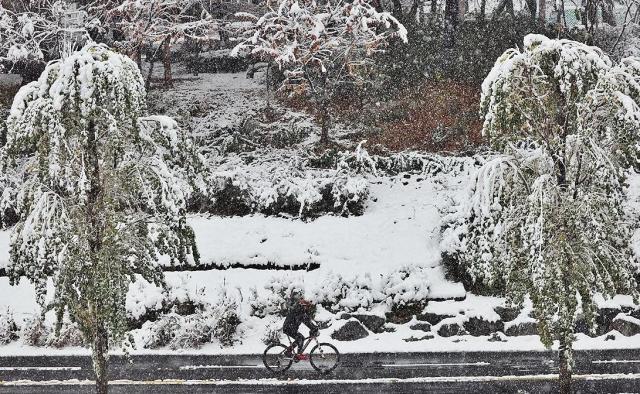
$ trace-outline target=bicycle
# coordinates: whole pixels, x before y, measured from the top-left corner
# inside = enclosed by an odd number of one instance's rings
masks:
[[[338,365],[340,358],[339,352],[335,346],[329,343],[319,343],[316,336],[310,336],[306,338],[302,349],[299,353],[295,351],[296,345],[288,335],[289,347],[279,342],[269,345],[265,350],[263,354],[263,362],[266,368],[275,374],[281,374],[287,371],[291,366],[293,362],[303,361],[308,360],[313,368],[322,374],[327,374],[333,371]],[[303,353],[306,349],[313,341],[317,344],[311,350],[308,355]]]

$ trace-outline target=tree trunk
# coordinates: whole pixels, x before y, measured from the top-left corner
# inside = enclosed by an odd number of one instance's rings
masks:
[[[540,22],[543,26],[546,25],[546,0],[540,0],[539,3],[538,17]]]
[[[320,144],[328,144],[329,140],[329,132],[330,120],[327,100],[322,99],[321,108],[321,135]]]
[[[458,3],[458,19],[459,21],[463,21],[464,20],[467,9],[467,0],[459,0]]]
[[[164,77],[164,84],[167,88],[173,86],[171,66],[172,65],[171,56],[171,37],[167,37],[163,43],[163,55]]]
[[[138,46],[134,51],[132,55],[133,60],[135,61],[138,66],[139,69],[142,70],[142,50],[141,46]]]
[[[108,338],[102,322],[97,322],[92,347],[92,355],[94,370],[96,377],[96,394],[108,394],[108,378],[107,374],[108,366],[108,361],[107,357],[108,353]]]
[[[102,246],[102,226],[98,212],[101,199],[102,189],[97,135],[95,123],[90,121],[87,129],[88,151],[87,163],[90,169],[89,176],[91,186],[87,194],[86,213],[86,219],[93,231],[89,239],[89,254],[91,259],[98,256]],[[104,322],[100,316],[102,308],[102,300],[94,299],[88,306],[91,330],[89,334],[91,338],[92,355],[94,370],[96,377],[96,390],[98,394],[106,394],[108,390],[107,365],[108,337]],[[93,264],[94,276],[100,275],[98,264]]]
[[[527,0],[526,3],[529,10],[532,22],[533,23],[535,23],[536,19],[537,9],[537,0]]]
[[[560,338],[559,359],[559,393],[564,394],[571,394],[571,381],[572,377],[571,360],[571,350],[567,341],[565,337],[565,333],[562,333]]]
[[[437,12],[438,12],[437,7],[437,0],[431,0],[430,14],[429,17],[430,21],[434,21],[436,20]],[[486,0],[482,0],[484,1]]]
[[[444,42],[446,48],[450,48],[454,46],[455,40],[455,32],[458,26],[459,0],[445,0],[445,9],[444,24],[445,28],[444,35]]]
[[[155,59],[151,59],[150,61],[148,74],[145,83],[145,88],[147,92],[149,92],[151,85],[151,81],[153,74],[155,63]]]

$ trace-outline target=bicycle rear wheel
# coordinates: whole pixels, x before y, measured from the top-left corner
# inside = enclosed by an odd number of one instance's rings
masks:
[[[290,368],[293,361],[292,356],[286,356],[285,353],[288,347],[282,344],[272,344],[266,348],[263,354],[263,362],[266,368],[270,371],[276,374],[283,373]]]
[[[337,367],[340,359],[340,355],[337,349],[334,345],[327,343],[319,343],[310,351],[310,362],[313,368],[319,372],[325,374],[329,373]]]

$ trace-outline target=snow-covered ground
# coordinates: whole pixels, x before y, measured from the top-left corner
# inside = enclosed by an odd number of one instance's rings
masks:
[[[206,305],[216,305],[224,294],[232,293],[241,321],[235,345],[224,347],[215,341],[198,348],[178,350],[187,353],[260,353],[264,347],[263,339],[266,332],[281,325],[283,319],[274,313],[259,318],[250,309],[253,303],[269,303],[275,289],[301,288],[308,297],[319,303],[331,298],[343,310],[362,311],[384,317],[394,306],[419,300],[429,300],[424,312],[453,316],[433,325],[429,333],[410,328],[419,323],[415,318],[403,324],[385,323],[388,332],[372,333],[359,340],[337,343],[342,352],[515,350],[544,350],[536,335],[515,337],[458,335],[450,337],[439,336],[438,330],[443,324],[462,323],[474,316],[493,322],[497,317],[495,307],[505,305],[504,299],[467,294],[462,284],[446,279],[441,259],[440,232],[444,212],[464,197],[475,167],[470,164],[455,172],[441,172],[437,175],[409,173],[394,176],[366,175],[370,195],[362,216],[325,215],[313,220],[276,216],[252,215],[231,217],[194,215],[188,219],[194,229],[202,263],[219,266],[248,266],[252,268],[167,273],[167,282],[173,297],[194,299]],[[167,111],[181,103],[195,103],[197,111],[183,120],[203,139],[226,127],[235,127],[239,118],[253,114],[252,107],[264,104],[262,87],[240,74],[201,75],[179,83],[164,107]],[[10,286],[8,278],[2,277],[0,281],[0,316],[11,314],[19,326],[39,314],[32,285],[24,279],[16,286]],[[139,281],[131,287],[126,306],[134,319],[161,305],[165,296],[154,286]],[[595,338],[580,334],[574,348],[640,348],[640,335],[627,337],[615,332]],[[0,347],[0,354],[30,354],[87,353],[85,348],[27,347],[21,339]],[[330,328],[322,331],[321,338],[336,343],[328,335],[351,320],[341,319],[342,311],[330,312],[320,306],[317,318],[330,324]],[[6,267],[9,260],[9,231],[0,231],[0,268]],[[255,269],[260,266],[299,267],[310,263],[320,267],[312,271]],[[640,195],[640,176],[631,179],[630,196],[635,205]],[[635,306],[625,297],[601,303],[601,307]],[[304,128],[310,120],[307,115],[294,113],[286,115]],[[138,343],[143,343],[150,330],[148,326],[132,332]],[[176,351],[164,348],[158,350],[140,349],[133,351],[147,353]],[[531,321],[527,314],[522,313],[514,322]],[[300,144],[312,143],[317,136],[312,135]]]
[[[325,216],[313,221],[268,217],[260,215],[241,217],[214,217],[194,216],[190,218],[204,262],[258,265],[269,262],[284,266],[310,261],[320,265],[319,269],[309,272],[303,271],[244,269],[213,270],[197,272],[167,272],[167,283],[176,291],[198,295],[200,300],[213,304],[219,301],[221,288],[231,289],[244,299],[255,289],[259,297],[268,297],[267,285],[278,283],[293,283],[305,289],[310,298],[330,285],[331,279],[340,276],[348,282],[360,280],[364,277],[381,277],[406,266],[423,267],[426,271],[421,284],[431,299],[450,298],[443,301],[430,301],[423,312],[454,316],[432,326],[433,338],[407,342],[411,338],[424,337],[426,333],[409,328],[419,322],[415,318],[406,324],[387,324],[394,332],[373,333],[357,341],[337,342],[342,352],[365,352],[545,350],[538,336],[455,336],[446,338],[435,334],[440,326],[474,317],[492,320],[498,318],[493,308],[504,305],[504,299],[466,294],[462,285],[445,279],[440,259],[439,230],[443,210],[455,199],[459,199],[469,173],[464,173],[456,177],[441,175],[419,181],[416,176],[407,179],[402,176],[384,179],[373,179],[370,203],[364,215],[356,217]],[[177,352],[191,354],[253,354],[262,352],[264,333],[282,323],[282,318],[273,315],[262,318],[250,315],[247,302],[241,302],[238,308],[243,320],[238,329],[239,339],[234,346],[224,347],[215,341],[196,349],[182,349]],[[38,313],[32,286],[23,279],[18,286],[10,287],[7,278],[0,278],[0,311],[10,311],[18,323]],[[629,337],[614,333],[594,338],[578,333],[575,349],[606,348],[640,348],[640,335]],[[86,354],[88,350],[81,348],[30,347],[18,341],[0,347],[0,354]],[[151,305],[161,299],[160,291],[148,286],[132,288],[130,309],[136,310],[136,303]],[[328,335],[349,321],[320,307],[317,318],[328,322],[331,328],[322,331],[321,338],[336,343]],[[600,302],[602,307],[633,306],[628,296]],[[383,303],[366,312],[382,316],[389,310]],[[167,349],[140,349],[133,353],[163,353],[177,351]],[[143,328],[132,333],[142,343],[149,330]],[[2,247],[2,265],[7,261],[6,247]],[[1,232],[0,238],[6,246],[8,232]],[[528,320],[526,314],[522,314],[515,322]],[[454,301],[453,297],[467,297],[462,301]],[[416,285],[408,280],[406,286]]]

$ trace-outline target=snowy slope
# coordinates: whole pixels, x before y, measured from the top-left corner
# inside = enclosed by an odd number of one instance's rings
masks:
[[[337,216],[325,216],[310,222],[292,219],[258,216],[232,217],[191,217],[190,222],[195,231],[203,263],[213,262],[224,265],[236,263],[249,264],[265,264],[269,262],[284,266],[301,264],[309,262],[319,263],[323,269],[330,269],[349,274],[367,271],[372,272],[386,271],[391,267],[414,264],[431,267],[438,266],[440,257],[438,230],[441,218],[436,205],[443,203],[443,197],[447,192],[437,190],[434,183],[427,181],[418,182],[414,179],[393,178],[380,180],[371,186],[372,202],[363,216],[346,218]]]

